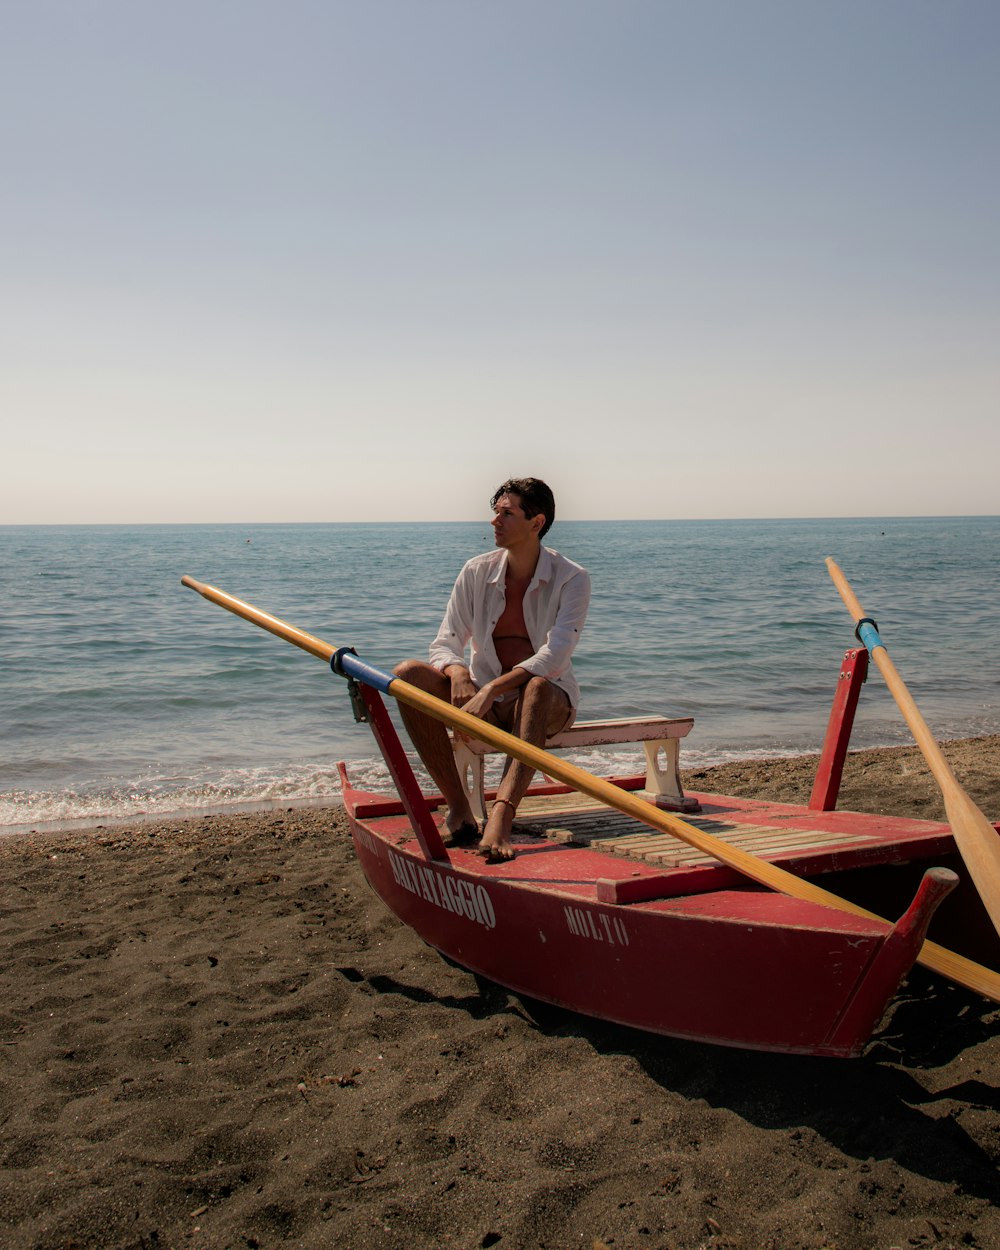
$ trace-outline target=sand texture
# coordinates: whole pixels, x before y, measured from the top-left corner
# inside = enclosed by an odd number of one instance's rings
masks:
[[[34,835],[0,841],[0,927],[4,956],[0,994],[0,1246],[10,1250],[164,1250],[170,1247],[257,1250],[288,1246],[356,1250],[611,1248],[615,1250],[871,1250],[1000,1247],[1000,1009],[918,969],[861,1060],[840,1061],[772,1056],[657,1038],[530,1004],[443,961],[382,907],[356,869],[343,812],[307,810],[143,824],[64,835]],[[940,798],[916,751],[859,752],[849,758],[841,807],[939,818]],[[815,760],[735,764],[685,777],[691,788],[806,801]],[[1000,819],[1000,739],[986,738],[947,746],[955,771],[989,818]]]

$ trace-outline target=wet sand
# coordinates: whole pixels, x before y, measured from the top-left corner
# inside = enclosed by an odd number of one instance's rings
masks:
[[[863,1058],[852,1062],[781,1057],[655,1038],[528,1003],[449,964],[397,922],[368,890],[354,862],[343,812],[308,810],[155,823],[0,840],[0,925],[4,954],[0,1000],[0,1244],[10,1250],[164,1250],[169,1247],[258,1250],[279,1246],[357,1250],[606,1247],[616,1250],[888,1250],[892,1247],[987,1248],[1000,1246],[1000,1009],[921,970],[914,972]],[[933,818],[943,815],[937,789],[914,749],[850,755],[840,807]],[[689,788],[805,802],[816,759],[731,764],[685,776]],[[990,819],[1000,819],[1000,737],[946,745],[957,775]]]

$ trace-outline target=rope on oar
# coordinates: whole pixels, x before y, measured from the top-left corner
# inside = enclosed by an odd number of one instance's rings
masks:
[[[843,572],[831,557],[826,560],[827,568],[845,605],[855,621],[858,637],[870,652],[898,706],[942,793],[946,815],[962,858],[996,929],[1000,934],[1000,838],[993,826],[961,786],[886,650],[874,621],[866,615]]]
[[[329,663],[336,657],[337,671],[387,693],[471,737],[479,738],[502,752],[659,831],[669,833],[763,885],[790,896],[824,905],[892,927],[889,921],[716,837],[539,747],[534,746],[403,681],[362,662],[346,648],[337,648],[212,586],[185,575],[181,582],[207,599]],[[1000,1004],[1000,975],[936,944],[925,941],[917,962]]]

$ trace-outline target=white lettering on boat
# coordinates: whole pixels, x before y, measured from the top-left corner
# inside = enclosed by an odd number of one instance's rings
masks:
[[[376,841],[368,831],[362,825],[357,825],[355,828],[358,841],[373,855],[378,857],[378,845]]]
[[[438,870],[428,865],[420,864],[389,850],[389,863],[396,883],[411,893],[446,911],[462,916],[492,930],[497,922],[491,898],[484,886]]]
[[[617,916],[609,916],[604,912],[582,907],[564,906],[564,912],[569,930],[572,934],[612,945],[629,945],[628,933],[623,921]]]

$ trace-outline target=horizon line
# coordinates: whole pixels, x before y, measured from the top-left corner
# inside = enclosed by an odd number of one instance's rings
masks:
[[[254,528],[327,525],[414,525],[479,524],[490,519],[485,517],[424,520],[341,520],[253,521],[244,520],[224,521],[70,521],[0,522],[0,529],[57,528],[94,528],[221,527]],[[554,524],[611,524],[765,522],[871,520],[876,521],[939,520],[991,520],[1000,518],[1000,513],[955,513],[855,514],[794,516],[654,517],[614,517],[598,518],[576,517],[557,517]]]

